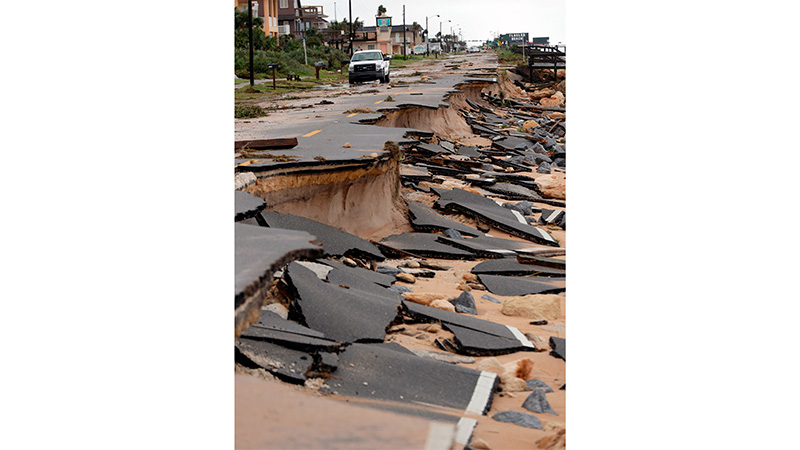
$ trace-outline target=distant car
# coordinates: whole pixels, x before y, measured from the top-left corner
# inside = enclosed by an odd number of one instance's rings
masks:
[[[469,53],[476,53],[480,52],[480,48],[476,47],[471,47],[467,49],[468,54]]]
[[[356,51],[352,56],[349,66],[349,80],[350,84],[360,81],[380,80],[383,83],[388,83],[390,75],[390,56],[384,54],[379,50]]]

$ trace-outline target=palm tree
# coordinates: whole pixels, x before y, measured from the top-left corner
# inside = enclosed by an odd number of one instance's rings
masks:
[[[385,14],[387,10],[383,5],[379,5],[378,10],[378,16],[381,16]]]
[[[413,44],[415,47],[416,43],[416,36],[419,34],[422,29],[421,25],[414,21],[411,27]]]

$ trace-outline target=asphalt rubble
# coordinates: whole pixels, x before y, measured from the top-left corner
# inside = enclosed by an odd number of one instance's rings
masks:
[[[566,362],[563,314],[550,314],[564,301],[566,286],[565,244],[554,236],[566,230],[566,204],[563,187],[566,171],[566,119],[562,107],[542,107],[533,99],[526,102],[484,92],[458,111],[475,134],[484,138],[488,145],[465,145],[446,136],[419,136],[415,143],[403,145],[400,176],[411,232],[398,233],[371,242],[332,226],[302,217],[268,210],[260,198],[236,189],[236,313],[235,362],[243,370],[263,370],[283,382],[310,387],[323,395],[358,399],[368,406],[455,425],[454,448],[478,448],[487,443],[482,439],[470,440],[478,418],[489,413],[494,400],[530,390],[526,398],[518,397],[514,407],[489,416],[496,421],[539,430],[557,413],[547,400],[557,391],[532,375],[528,355],[541,354]],[[501,324],[480,310],[499,303],[504,309],[526,318],[522,327]],[[564,427],[552,426],[536,448],[564,448]],[[454,283],[461,294],[449,297],[418,287],[426,282]],[[469,264],[469,273],[455,280],[453,265]],[[511,354],[515,359],[503,365],[495,358]],[[557,385],[566,388],[563,375]],[[413,339],[416,345],[402,345]]]

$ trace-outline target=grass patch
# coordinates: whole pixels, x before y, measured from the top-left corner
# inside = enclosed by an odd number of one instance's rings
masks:
[[[264,109],[257,105],[241,104],[236,104],[235,107],[235,118],[251,118],[264,117],[268,115],[268,114]]]

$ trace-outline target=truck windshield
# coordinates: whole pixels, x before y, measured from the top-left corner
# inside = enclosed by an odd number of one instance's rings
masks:
[[[372,52],[368,53],[362,53],[354,54],[351,61],[375,61],[382,60],[381,54],[378,52]]]

